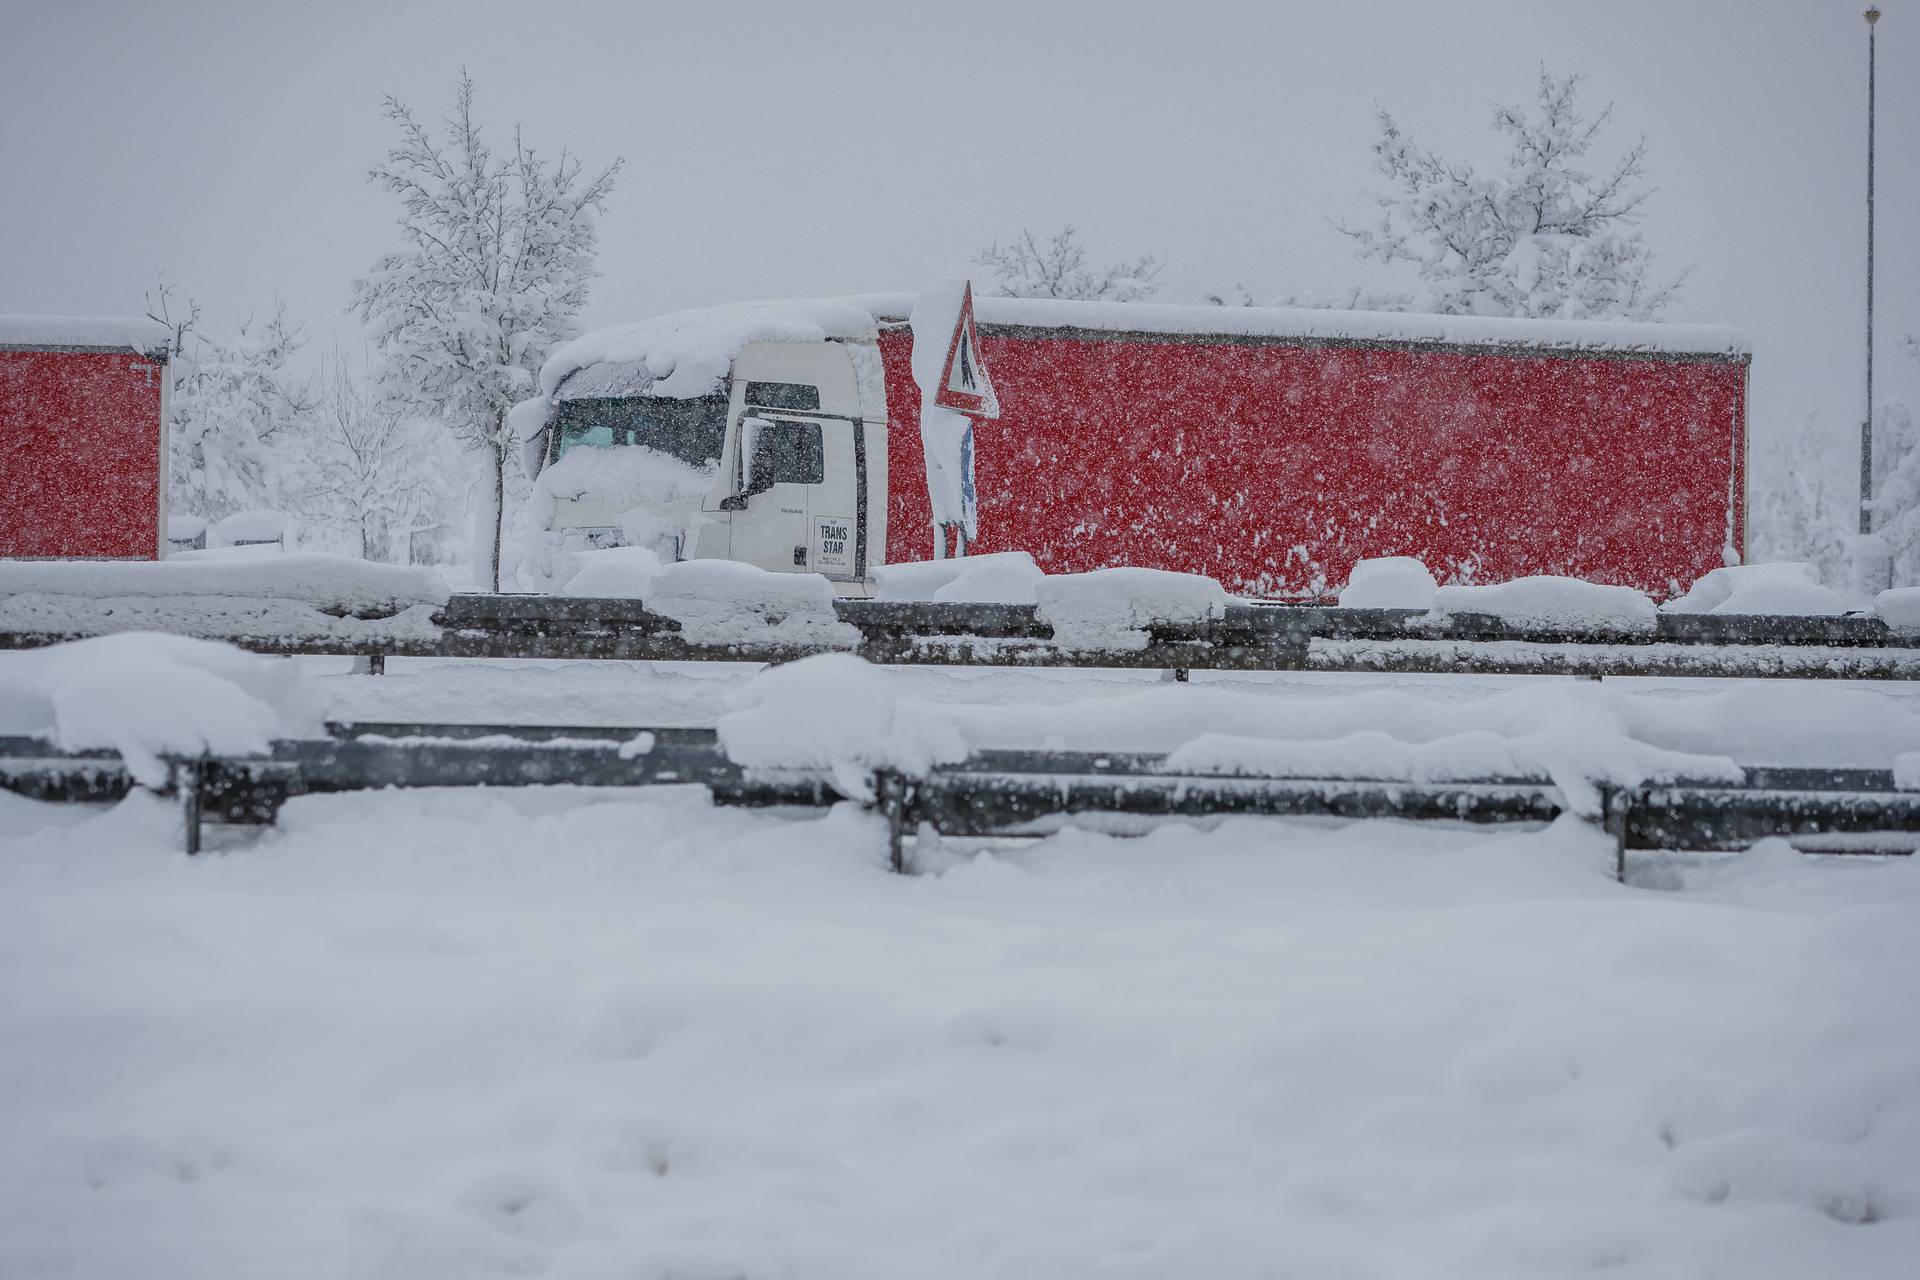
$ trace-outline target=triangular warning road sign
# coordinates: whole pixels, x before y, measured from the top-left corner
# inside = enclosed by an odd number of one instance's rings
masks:
[[[998,418],[998,402],[987,371],[981,357],[969,282],[964,291],[961,306],[934,399],[935,404],[973,417]]]

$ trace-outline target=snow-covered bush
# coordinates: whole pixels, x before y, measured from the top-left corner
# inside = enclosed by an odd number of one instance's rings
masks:
[[[1850,461],[1845,470],[1834,465],[1834,458],[1845,446],[1812,415],[1794,432],[1758,436],[1753,442],[1748,510],[1749,550],[1754,561],[1806,561],[1819,581],[1834,585],[1843,581],[1847,539],[1858,527],[1857,464]]]
[[[333,533],[363,559],[410,562],[414,532],[446,524],[457,492],[458,469],[446,465],[457,448],[439,423],[410,414],[390,397],[353,374],[337,351],[331,358],[317,406],[303,440],[303,481],[290,501],[305,517]]]
[[[218,339],[200,326],[200,306],[189,299],[180,311],[175,310],[172,287],[163,281],[148,298],[150,316],[169,327],[174,382],[169,433],[171,504],[176,513],[215,521],[241,510],[280,505],[286,451],[293,448],[316,401],[309,381],[288,366],[304,344],[303,327],[289,320],[283,303],[262,320],[251,316],[238,322],[233,340]]]

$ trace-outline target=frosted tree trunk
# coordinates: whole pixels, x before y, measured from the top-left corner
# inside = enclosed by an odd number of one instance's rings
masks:
[[[501,588],[501,572],[507,451],[498,441],[498,432],[504,427],[496,427],[496,440],[492,447],[492,526],[490,556],[490,589],[497,594]]]

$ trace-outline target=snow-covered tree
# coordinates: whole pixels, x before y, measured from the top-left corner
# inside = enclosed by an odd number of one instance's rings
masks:
[[[1117,262],[1101,270],[1089,266],[1085,248],[1080,244],[1075,227],[1067,223],[1043,244],[1027,229],[1004,247],[997,242],[983,249],[974,262],[992,270],[997,284],[986,291],[1000,296],[1132,302],[1149,299],[1158,289],[1156,278],[1163,265],[1153,256],[1143,256],[1130,262]]]
[[[1389,111],[1379,110],[1374,167],[1392,186],[1375,197],[1381,213],[1372,227],[1341,227],[1363,258],[1414,267],[1427,293],[1416,305],[1442,313],[1538,317],[1650,319],[1671,301],[1684,278],[1656,280],[1651,250],[1636,227],[1651,190],[1644,186],[1648,145],[1643,135],[1611,164],[1589,169],[1587,160],[1612,116],[1611,105],[1590,117],[1578,106],[1579,75],[1555,76],[1540,70],[1534,108],[1496,106],[1492,127],[1508,144],[1502,170],[1489,174],[1416,145]]]
[[[1874,416],[1874,499],[1872,506],[1874,528],[1884,541],[1890,560],[1891,582],[1887,585],[1904,586],[1920,585],[1920,427],[1907,403],[1892,399],[1877,406]],[[1909,336],[1903,345],[1904,353],[1920,363],[1920,342]]]
[[[405,561],[411,533],[440,523],[447,454],[453,447],[440,423],[412,416],[370,382],[355,376],[337,350],[329,360],[317,407],[304,434],[302,468],[307,480],[292,501],[297,510],[318,524],[345,535],[362,559]]]
[[[1809,415],[1799,431],[1755,441],[1748,508],[1750,550],[1755,561],[1805,561],[1812,564],[1820,581],[1837,586],[1845,582],[1849,538],[1857,528],[1858,497],[1856,476],[1850,472],[1843,477],[1832,467],[1836,442],[1815,415]]]
[[[309,383],[289,369],[289,361],[304,345],[303,327],[289,320],[283,302],[263,319],[251,316],[239,322],[233,340],[218,339],[201,327],[201,306],[191,299],[177,306],[172,286],[163,280],[148,297],[148,315],[169,327],[174,382],[169,446],[172,498],[174,509],[214,521],[244,509],[279,506],[281,496],[272,457],[275,440],[293,432],[315,404]]]
[[[516,129],[511,156],[495,156],[474,117],[474,81],[462,71],[444,144],[395,97],[384,98],[383,113],[399,130],[400,141],[368,177],[401,200],[404,250],[379,257],[368,275],[354,283],[352,308],[369,324],[385,358],[382,385],[398,403],[441,422],[461,444],[484,454],[491,480],[488,580],[497,591],[512,439],[506,420],[510,406],[530,394],[539,367],[554,347],[574,334],[574,320],[587,298],[597,240],[595,214],[603,211],[621,161],[585,178],[580,162],[564,149],[550,160],[525,145]]]

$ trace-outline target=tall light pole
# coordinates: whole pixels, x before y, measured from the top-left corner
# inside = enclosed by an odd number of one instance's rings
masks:
[[[1873,364],[1875,153],[1875,36],[1881,12],[1877,7],[1870,7],[1864,13],[1869,29],[1866,297],[1866,412],[1861,431],[1860,474],[1861,495],[1859,530],[1862,535],[1872,532]]]

